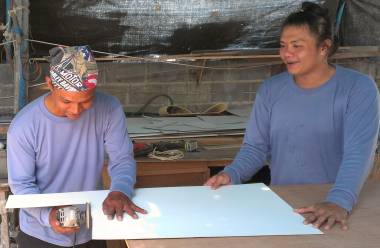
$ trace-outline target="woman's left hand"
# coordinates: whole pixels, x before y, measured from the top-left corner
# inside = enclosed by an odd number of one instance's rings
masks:
[[[307,214],[304,221],[304,224],[310,224],[310,223],[314,226],[318,228],[323,228],[327,230],[331,229],[336,223],[340,224],[342,230],[348,230],[348,218],[349,216],[347,210],[341,207],[336,204],[328,202],[321,202],[308,207],[304,207],[296,209],[295,208],[295,212],[302,214]]]

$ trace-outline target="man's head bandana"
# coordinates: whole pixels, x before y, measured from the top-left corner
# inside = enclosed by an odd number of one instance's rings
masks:
[[[50,77],[54,86],[60,89],[73,92],[84,91],[94,88],[97,83],[98,72],[96,63],[89,46],[76,46],[74,47],[56,47],[49,50],[50,58],[49,56],[50,66]]]

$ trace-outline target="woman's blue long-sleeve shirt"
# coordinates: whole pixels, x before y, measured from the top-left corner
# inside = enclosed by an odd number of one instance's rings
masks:
[[[272,184],[317,184],[330,183],[334,184],[327,196],[326,200],[335,203],[349,211],[357,201],[360,190],[372,166],[379,128],[379,101],[378,90],[373,80],[367,76],[352,70],[336,66],[336,72],[327,82],[318,88],[310,89],[301,89],[294,81],[292,76],[286,72],[277,75],[265,81],[258,91],[252,112],[247,126],[243,144],[238,154],[230,166],[226,167],[224,171],[231,177],[232,183],[240,183],[246,181],[268,161],[270,164]]]

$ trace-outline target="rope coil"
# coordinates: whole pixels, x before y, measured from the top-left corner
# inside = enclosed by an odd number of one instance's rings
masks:
[[[160,151],[156,151],[156,147],[148,156],[150,158],[156,159],[164,161],[169,161],[181,159],[184,157],[184,153],[182,151],[178,150],[169,150],[161,152]]]

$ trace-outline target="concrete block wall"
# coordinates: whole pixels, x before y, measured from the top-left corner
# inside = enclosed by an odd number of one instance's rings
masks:
[[[14,100],[13,95],[14,97],[14,85],[13,74],[11,66],[8,64],[0,64],[0,115],[3,114],[9,114],[13,113]]]
[[[270,76],[270,67],[253,68],[245,69],[223,70],[205,69],[201,73],[201,69],[177,65],[157,63],[142,63],[138,64],[124,63],[105,63],[99,65],[101,77],[99,84],[99,89],[113,94],[119,98],[128,112],[135,112],[141,108],[148,100],[155,96],[162,94],[170,96],[173,100],[174,104],[184,106],[195,112],[203,111],[208,107],[215,103],[222,102],[228,103],[232,106],[239,105],[250,105],[254,99],[255,92],[262,79]],[[156,99],[147,107],[146,111],[156,113],[159,107],[170,104],[167,98],[161,97]],[[247,66],[247,63],[224,61],[218,62],[208,62],[205,66],[212,67],[229,67],[238,66],[237,63]]]
[[[99,65],[101,77],[99,84],[99,90],[108,92],[118,97],[123,104],[126,112],[135,112],[141,108],[149,99],[157,95],[164,94],[168,95],[173,99],[174,104],[184,106],[195,112],[199,112],[203,111],[213,104],[220,102],[228,103],[229,107],[244,106],[251,106],[255,98],[256,93],[263,80],[284,70],[282,65],[260,66],[253,64],[249,61],[243,60],[233,60],[229,61],[208,61],[205,66],[215,68],[234,68],[238,67],[241,69],[204,69],[200,78],[201,69],[176,65],[157,63],[103,63]],[[344,66],[358,70],[373,77],[380,86],[380,58],[361,58],[359,59],[342,59],[335,62]],[[159,107],[170,104],[166,97],[158,97],[146,108],[146,112],[157,113]]]
[[[125,63],[111,62],[99,62],[99,69],[100,76],[98,90],[110,93],[120,99],[126,112],[133,113],[137,111],[150,99],[155,96],[164,94],[170,96],[176,105],[180,105],[188,108],[194,112],[199,112],[203,111],[213,104],[220,102],[228,103],[229,107],[244,106],[251,107],[257,90],[263,80],[275,74],[280,72],[284,69],[282,65],[258,66],[247,60],[228,60],[223,61],[208,61],[205,66],[215,68],[234,68],[239,67],[239,69],[204,69],[202,73],[200,68],[169,64],[146,62],[129,62]],[[338,64],[355,69],[370,75],[380,84],[380,58],[362,58],[358,59],[341,59],[334,62]],[[9,66],[3,64],[0,68],[0,97],[13,95],[13,83],[12,74]],[[166,97],[157,97],[144,111],[157,114],[159,107],[171,104]],[[39,86],[29,88],[29,95],[30,101],[47,91],[45,87]],[[1,104],[0,113],[11,111],[13,107],[13,98],[7,99],[0,98]],[[37,83],[41,83],[47,72],[47,64],[42,64],[42,73]]]

